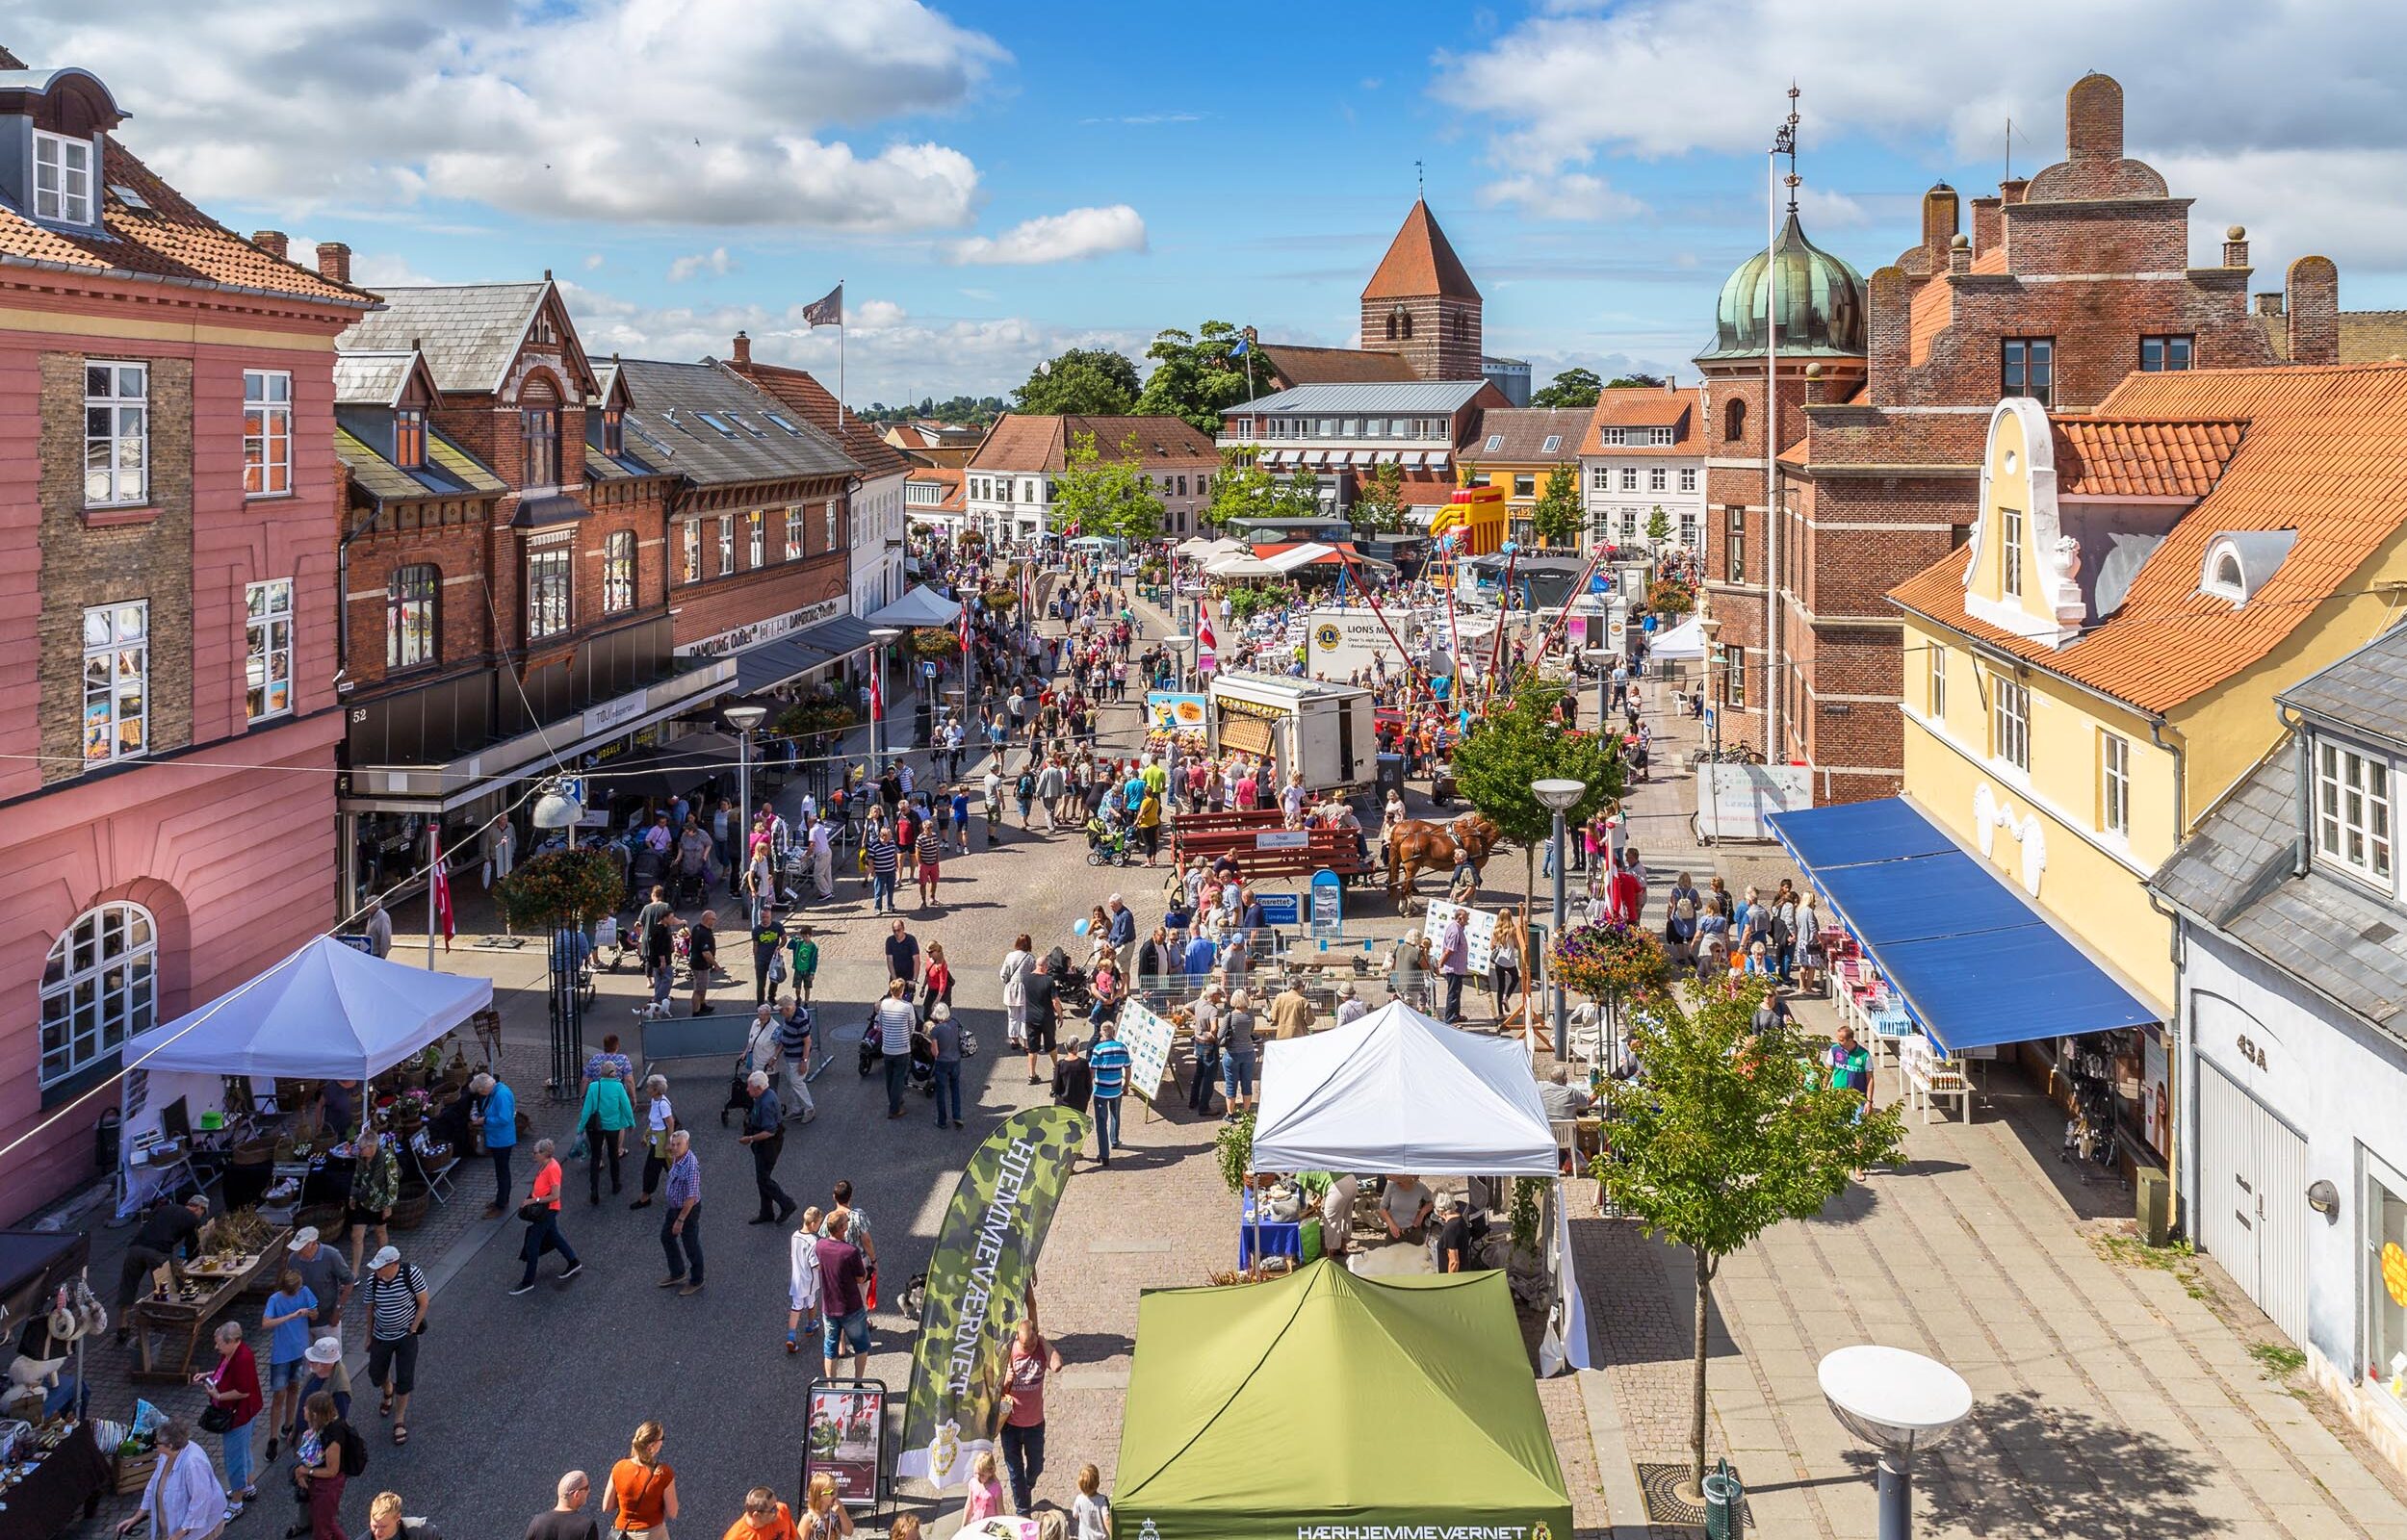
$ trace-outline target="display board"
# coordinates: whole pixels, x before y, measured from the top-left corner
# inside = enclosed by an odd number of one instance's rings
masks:
[[[850,1507],[875,1507],[879,1502],[888,1390],[881,1380],[814,1380],[806,1390],[806,1430],[800,1484],[806,1498],[813,1476],[824,1473],[833,1478],[839,1502]]]
[[[1131,1059],[1128,1089],[1151,1103],[1167,1075],[1176,1037],[1176,1025],[1133,999],[1124,1002],[1118,1020],[1118,1039],[1128,1048]]]
[[[1768,817],[1813,807],[1809,770],[1804,766],[1740,763],[1708,763],[1697,766],[1697,833],[1702,841],[1733,840],[1771,841],[1775,837]]]
[[[1496,913],[1476,909],[1466,909],[1444,900],[1434,900],[1428,903],[1423,934],[1431,940],[1433,962],[1440,956],[1443,931],[1459,910],[1464,917],[1470,975],[1486,976],[1490,969],[1497,920]]]

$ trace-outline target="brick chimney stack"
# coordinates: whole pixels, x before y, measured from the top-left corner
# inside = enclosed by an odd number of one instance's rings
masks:
[[[1999,183],[2001,202],[2009,207],[2023,203],[2026,199],[2030,178],[2006,178]]]
[[[1922,246],[1931,254],[1934,266],[1943,258],[1952,239],[1958,232],[1959,207],[1957,192],[1943,181],[1936,184],[1925,194],[1922,207]]]
[[[253,244],[272,257],[282,261],[288,257],[288,238],[285,232],[272,230],[255,231],[251,239]]]
[[[1974,253],[1978,257],[1995,249],[2001,241],[2003,231],[2002,199],[1996,196],[1983,196],[1970,200],[1972,220],[1971,235]]]
[[[2249,249],[2244,226],[2235,224],[2228,228],[2223,247],[2222,266],[2227,269],[2245,269],[2249,267]]]
[[[317,268],[321,275],[332,282],[349,285],[350,280],[351,248],[346,244],[335,242],[319,243],[316,251]]]
[[[2288,356],[2293,364],[2333,364],[2338,362],[2338,274],[2336,265],[2326,257],[2311,255],[2298,258],[2288,268],[2285,303],[2288,322]]]
[[[733,339],[733,362],[739,367],[748,367],[751,363],[751,344],[747,333],[739,330]]]

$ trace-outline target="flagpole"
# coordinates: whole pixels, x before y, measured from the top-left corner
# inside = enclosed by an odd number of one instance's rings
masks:
[[[839,405],[839,424],[840,436],[843,426],[845,406],[844,376],[845,325],[843,295],[844,279],[841,278],[837,287],[838,304],[839,356],[839,388],[837,394]]]
[[[430,854],[427,891],[427,968],[431,971],[436,968],[437,901],[439,886],[443,880],[439,818],[430,822],[428,833]]]

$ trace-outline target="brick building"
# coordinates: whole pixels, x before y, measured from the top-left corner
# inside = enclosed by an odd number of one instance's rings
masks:
[[[80,68],[28,69],[0,53],[0,1224],[16,1219],[94,1174],[92,1121],[121,1100],[116,1084],[126,1039],[239,986],[335,922],[335,598],[341,472],[332,455],[333,338],[375,298],[349,286],[342,248],[324,250],[317,271],[226,231],[151,172],[115,136],[130,116],[99,78]]]
[[[341,641],[349,719],[340,842],[349,892],[383,891],[424,860],[429,825],[444,827],[448,860],[474,869],[499,834],[495,816],[511,810],[521,850],[529,848],[524,783],[582,756],[621,746],[729,685],[733,664],[676,654],[664,523],[681,473],[642,456],[627,430],[631,396],[618,371],[591,367],[550,275],[538,282],[397,289],[340,339],[337,450],[349,472]]]
[[[1257,342],[1250,328],[1246,335],[1260,358],[1259,391],[1268,395],[1307,385],[1481,381],[1487,376],[1483,355],[1483,297],[1425,201],[1416,200],[1359,296],[1359,346],[1337,348]],[[1498,402],[1511,405],[1511,397],[1500,389]],[[1516,361],[1495,360],[1502,367]]]
[[[1774,248],[1782,278],[1777,424],[1765,423],[1766,258],[1752,256],[1724,287],[1714,345],[1699,356],[1708,444],[1705,580],[1722,655],[1712,664],[1723,736],[1762,745],[1774,719],[1779,757],[1812,766],[1816,801],[1845,801],[1894,793],[1902,781],[1901,625],[1882,596],[1961,542],[1979,502],[1981,436],[1999,398],[2027,396],[2057,411],[2088,409],[2132,372],[2332,361],[2338,326],[2337,275],[2327,259],[2305,256],[2290,266],[2280,349],[2250,307],[2248,244],[2235,228],[2213,267],[2188,266],[2188,199],[2171,195],[2160,172],[2123,154],[2123,91],[2111,78],[2091,73],[2067,92],[2067,159],[1971,202],[1968,234],[1956,192],[1941,183],[1924,197],[1921,242],[1866,279],[1806,241],[1793,213]],[[1766,541],[1766,426],[1778,452],[1779,550]]]

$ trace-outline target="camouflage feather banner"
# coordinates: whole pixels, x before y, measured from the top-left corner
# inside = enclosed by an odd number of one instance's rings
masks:
[[[930,1264],[894,1476],[925,1480],[941,1491],[967,1483],[976,1452],[996,1447],[1007,1353],[1039,1253],[1088,1124],[1084,1116],[1067,1108],[1043,1106],[1012,1116],[972,1154],[948,1207]]]

